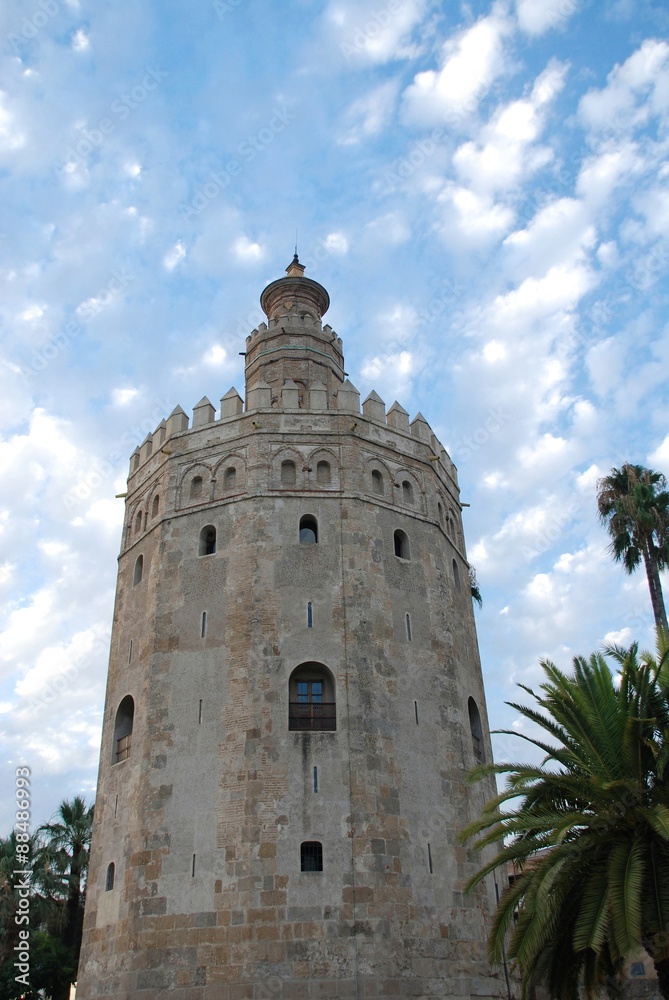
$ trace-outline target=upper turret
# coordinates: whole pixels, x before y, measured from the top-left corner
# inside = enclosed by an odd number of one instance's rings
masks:
[[[315,383],[322,383],[326,388],[329,399],[333,399],[345,377],[342,342],[329,325],[322,326],[322,318],[330,304],[328,292],[317,282],[303,276],[305,268],[300,262],[296,253],[286,272],[287,276],[272,282],[265,288],[260,297],[261,307],[267,316],[269,326],[262,323],[247,339],[245,378],[247,395],[256,383],[262,381],[269,385],[275,398],[288,379],[297,385],[301,406],[310,387]]]

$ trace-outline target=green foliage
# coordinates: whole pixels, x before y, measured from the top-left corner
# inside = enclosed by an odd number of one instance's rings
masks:
[[[615,468],[597,483],[597,501],[600,520],[606,524],[612,540],[609,549],[614,559],[623,563],[625,570],[630,574],[644,561],[656,626],[667,631],[668,626],[659,573],[669,566],[669,493],[664,475],[641,466],[626,463],[619,469]]]
[[[489,939],[490,959],[501,962],[504,946],[522,973],[524,998],[541,982],[555,1000],[572,1000],[582,987],[589,998],[602,988],[616,996],[624,959],[645,946],[656,964],[663,996],[669,997],[669,853],[669,789],[667,784],[669,745],[669,653],[666,636],[660,635],[657,660],[636,648],[607,647],[605,653],[575,658],[573,676],[567,676],[549,661],[541,662],[546,678],[538,693],[520,685],[534,700],[535,706],[511,705],[544,733],[536,736],[502,731],[525,740],[545,754],[541,764],[505,763],[484,765],[471,772],[474,782],[490,774],[506,775],[506,788],[487,804],[480,819],[463,831],[462,840],[475,836],[478,850],[493,845],[498,853],[469,881],[469,891],[496,868],[513,866],[518,875],[500,900]],[[605,656],[619,666],[619,684],[615,682]]]
[[[87,807],[82,798],[76,797],[72,802],[64,801],[59,808],[55,822],[43,825],[32,835],[29,870],[30,898],[30,992],[15,980],[14,948],[18,941],[18,927],[15,920],[18,898],[14,889],[16,876],[12,873],[22,867],[17,855],[15,834],[0,839],[0,997],[24,997],[30,1000],[41,990],[41,996],[54,1000],[65,1000],[76,977],[82,930],[85,892],[93,814],[93,807]]]

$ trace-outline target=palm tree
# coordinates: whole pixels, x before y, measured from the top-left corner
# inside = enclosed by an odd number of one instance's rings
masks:
[[[87,807],[83,798],[77,796],[70,802],[65,800],[59,808],[56,821],[41,826],[37,831],[43,842],[36,852],[34,862],[34,874],[51,912],[46,923],[47,931],[56,941],[65,958],[61,960],[61,969],[56,982],[52,982],[51,993],[52,1000],[67,1000],[71,983],[75,981],[82,935],[86,877],[88,866],[94,806]]]
[[[507,788],[486,805],[482,817],[463,832],[462,840],[477,835],[476,849],[495,844],[498,853],[469,880],[468,892],[498,867],[518,866],[520,873],[500,899],[489,939],[490,959],[500,962],[509,934],[508,954],[521,970],[524,998],[540,983],[547,987],[553,1000],[572,1000],[583,986],[589,998],[603,986],[612,997],[618,994],[623,961],[644,946],[654,961],[662,997],[669,998],[669,667],[669,644],[660,632],[659,659],[638,652],[636,644],[627,650],[612,646],[604,652],[621,667],[617,686],[603,654],[574,658],[574,676],[567,676],[549,661],[541,662],[546,678],[539,693],[520,685],[536,701],[536,707],[511,704],[523,717],[540,727],[550,740],[503,730],[510,735],[519,735],[545,755],[541,764],[506,763],[482,765],[472,772],[472,781],[493,774],[507,776]]]
[[[616,561],[622,561],[626,571],[631,574],[643,560],[646,571],[656,626],[665,630],[669,629],[659,573],[669,565],[669,493],[664,475],[641,466],[626,463],[619,469],[613,468],[609,475],[599,480],[597,486],[597,501],[600,520],[607,525],[611,538],[610,551]]]

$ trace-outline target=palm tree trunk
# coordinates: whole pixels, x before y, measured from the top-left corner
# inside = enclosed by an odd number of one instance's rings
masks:
[[[669,1000],[669,958],[658,960],[654,960],[654,964],[658,977],[658,985],[660,994],[665,1000]]]
[[[669,628],[663,596],[657,559],[652,541],[648,541],[644,546],[643,553],[655,623],[657,627],[669,632]]]

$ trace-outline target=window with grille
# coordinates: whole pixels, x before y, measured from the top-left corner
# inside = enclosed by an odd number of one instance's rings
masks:
[[[130,754],[132,733],[134,722],[134,701],[132,696],[128,695],[122,699],[117,711],[115,720],[112,759],[113,764],[126,760]]]
[[[289,731],[336,731],[336,710],[334,680],[330,671],[324,665],[316,663],[303,664],[294,671],[289,681]]]
[[[300,849],[301,872],[319,872],[323,871],[323,852],[322,843],[315,841],[307,841],[302,843]]]

